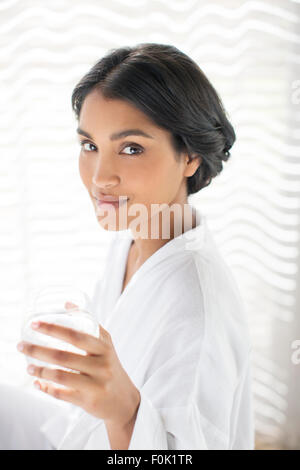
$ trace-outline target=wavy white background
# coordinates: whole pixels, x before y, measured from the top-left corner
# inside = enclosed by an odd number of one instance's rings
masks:
[[[156,42],[173,44],[197,61],[220,94],[237,134],[231,157],[223,171],[209,186],[190,200],[205,213],[216,240],[236,278],[246,303],[253,342],[253,385],[257,439],[283,446],[300,449],[300,366],[291,362],[291,341],[300,338],[299,250],[300,220],[300,1],[284,0],[255,1],[239,0],[135,0],[131,1],[113,0],[0,0],[0,7],[0,263],[0,362],[1,380],[20,385],[26,384],[25,360],[16,350],[23,316],[34,294],[41,285],[71,281],[91,294],[96,280],[102,274],[109,235],[98,226],[91,203],[79,177],[78,166],[79,145],[75,136],[76,122],[71,110],[71,93],[76,83],[98,59],[111,48],[143,42]]]

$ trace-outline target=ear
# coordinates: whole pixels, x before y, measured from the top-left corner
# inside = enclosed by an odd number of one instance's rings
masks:
[[[192,156],[188,155],[186,157],[186,161],[185,165],[184,176],[189,177],[193,176],[201,164],[202,162],[202,157],[197,155],[198,154],[193,154]]]

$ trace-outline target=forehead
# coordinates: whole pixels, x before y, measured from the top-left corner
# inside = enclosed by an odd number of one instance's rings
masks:
[[[139,127],[148,132],[156,138],[167,137],[168,131],[159,127],[145,114],[133,105],[124,100],[118,99],[110,99],[106,98],[97,90],[93,90],[84,99],[80,113],[79,122],[79,127],[87,131],[92,135],[109,132],[116,130],[118,131],[124,128]]]

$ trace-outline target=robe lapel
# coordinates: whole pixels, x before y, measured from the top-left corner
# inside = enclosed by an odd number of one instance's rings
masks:
[[[114,256],[115,261],[106,275],[106,280],[109,284],[109,279],[113,279],[114,281],[104,289],[105,293],[104,295],[108,297],[106,304],[106,311],[104,327],[110,328],[113,324],[117,313],[128,296],[132,295],[134,290],[138,290],[143,280],[145,274],[167,258],[181,253],[186,250],[198,250],[203,246],[205,234],[207,228],[205,216],[196,208],[198,226],[181,235],[176,237],[165,244],[149,257],[133,275],[121,294],[129,250],[133,239],[130,231],[128,230],[117,233],[115,241],[115,248],[117,252]]]
[[[105,306],[105,321],[100,322],[110,333],[118,355],[127,372],[135,380],[137,370],[141,369],[142,373],[136,384],[143,380],[143,376],[147,369],[142,365],[155,346],[165,323],[169,321],[170,312],[173,308],[173,293],[170,289],[170,284],[166,282],[174,269],[192,262],[191,256],[184,250],[194,250],[199,251],[203,246],[205,231],[205,221],[201,218],[201,224],[191,230],[187,238],[184,234],[171,240],[149,257],[133,275],[122,293],[121,292],[128,254],[132,239],[129,235],[115,241],[115,250],[112,263],[107,271],[106,279],[114,279],[113,283],[102,291],[103,295],[102,301]]]

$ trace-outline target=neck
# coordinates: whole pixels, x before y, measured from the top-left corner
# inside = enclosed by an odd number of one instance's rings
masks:
[[[175,212],[168,210],[169,206],[149,218],[140,233],[135,233],[132,231],[133,242],[131,247],[133,260],[137,266],[141,264],[149,257],[160,248],[174,238],[191,229],[196,227],[196,217],[195,208],[186,202],[181,204],[177,203],[178,210]],[[151,229],[155,235],[151,237]]]

